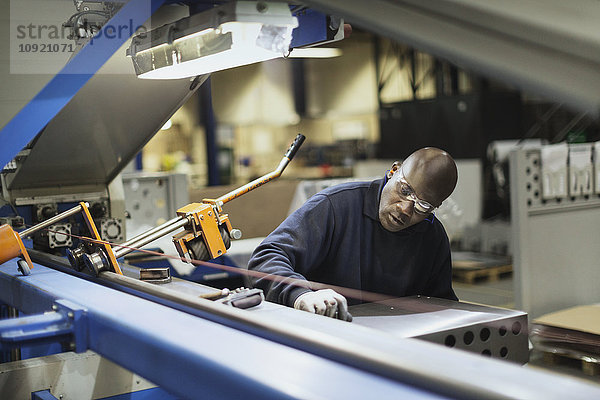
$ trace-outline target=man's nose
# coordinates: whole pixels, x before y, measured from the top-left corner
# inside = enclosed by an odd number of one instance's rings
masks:
[[[411,200],[406,200],[400,201],[398,204],[398,209],[399,207],[401,213],[404,214],[409,217],[411,216],[414,209],[414,202]]]

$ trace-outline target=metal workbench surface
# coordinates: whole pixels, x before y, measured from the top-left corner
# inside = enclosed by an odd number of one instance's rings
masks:
[[[479,356],[412,339],[402,339],[365,327],[285,308],[286,318],[281,318],[283,308],[266,302],[251,312],[207,302],[226,311],[218,315],[185,307],[167,306],[39,265],[35,266],[30,276],[22,276],[16,270],[15,261],[0,265],[0,300],[29,313],[46,312],[57,299],[65,299],[78,304],[86,310],[88,348],[156,383],[170,392],[187,397],[200,393],[210,396],[259,396],[263,398],[366,398],[374,393],[395,398],[444,396],[456,398],[529,398],[542,396],[546,398],[588,398],[600,395],[600,387],[552,374],[522,369],[516,365]]]

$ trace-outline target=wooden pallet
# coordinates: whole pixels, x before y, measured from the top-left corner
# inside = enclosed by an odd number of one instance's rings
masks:
[[[586,355],[563,352],[541,351],[544,363],[549,365],[558,366],[558,365],[576,367],[580,369],[582,373],[588,376],[600,376],[600,360],[599,356]]]
[[[513,268],[511,264],[506,265],[488,266],[483,266],[478,262],[470,262],[465,260],[453,263],[453,280],[459,282],[471,284],[477,281],[484,281],[491,282],[496,281],[502,277],[508,276],[512,274]]]

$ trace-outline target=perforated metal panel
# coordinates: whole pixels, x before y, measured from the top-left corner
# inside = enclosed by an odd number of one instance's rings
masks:
[[[600,302],[600,294],[597,289],[600,284],[600,269],[597,264],[600,259],[600,249],[597,238],[600,231],[600,198],[596,195],[592,195],[543,200],[541,196],[542,192],[540,150],[527,150],[521,149],[510,154],[511,223],[512,227],[515,306],[527,311],[533,319],[547,313],[573,306]]]
[[[591,195],[569,196],[565,198],[542,199],[542,169],[541,154],[539,149],[529,150],[524,152],[523,165],[518,167],[522,170],[523,179],[517,184],[520,185],[519,190],[524,190],[525,196],[525,206],[529,212],[533,214],[556,210],[564,211],[570,209],[579,209],[600,206],[600,195],[596,194]]]
[[[368,303],[349,307],[353,317],[353,323],[384,331],[398,337],[412,337],[490,357],[518,362],[522,364],[528,362],[528,318],[525,312],[420,296],[387,300],[380,303]]]

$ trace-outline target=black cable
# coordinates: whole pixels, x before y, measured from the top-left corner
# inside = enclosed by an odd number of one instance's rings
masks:
[[[8,204],[9,204],[13,211],[16,217],[20,217],[22,218],[19,214],[16,208],[13,204],[9,202]]]
[[[81,16],[89,14],[98,15],[105,17],[110,17],[110,13],[106,12],[107,11],[87,10],[89,11],[84,11],[74,14],[67,20],[66,24],[73,23],[74,19],[79,19]]]

